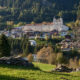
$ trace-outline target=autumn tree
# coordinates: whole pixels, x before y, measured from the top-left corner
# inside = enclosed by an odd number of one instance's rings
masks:
[[[33,57],[31,53],[27,56],[29,62],[32,62],[33,61]]]
[[[48,47],[50,46],[46,47],[42,47],[44,48],[40,49],[40,51],[38,51],[37,55],[38,61],[46,63],[50,62],[49,61],[49,57],[51,53],[52,55],[53,51],[52,47]]]
[[[51,53],[48,59],[49,64],[56,64],[57,63],[56,60],[57,54],[55,53]]]
[[[69,67],[75,69],[79,67],[79,59],[78,61],[77,57],[73,58],[70,58],[69,63]]]

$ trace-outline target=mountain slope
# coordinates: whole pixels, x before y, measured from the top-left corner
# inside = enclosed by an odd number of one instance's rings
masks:
[[[0,9],[0,16],[2,16],[1,21],[9,21],[7,20],[22,21],[29,22],[33,21],[37,22],[48,21],[52,21],[53,17],[56,16],[60,17],[61,16],[64,18],[65,22],[70,21],[76,20],[77,12],[77,11],[79,4],[80,1],[78,0],[0,0],[0,6],[4,8],[2,9]]]

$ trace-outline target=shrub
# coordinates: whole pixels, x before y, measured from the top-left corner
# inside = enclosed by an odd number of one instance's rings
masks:
[[[47,35],[45,35],[45,40],[48,41],[49,40],[49,36]]]
[[[49,64],[56,64],[56,55],[57,57],[56,53],[51,53],[53,54],[50,54],[48,61]]]
[[[74,49],[71,51],[71,55],[69,56],[74,57],[78,55],[78,51]]]
[[[79,61],[76,56],[74,59],[72,57],[69,61],[69,67],[74,69],[78,67],[79,67]]]
[[[68,64],[68,60],[64,55],[63,57],[63,53],[58,53],[57,56],[56,61],[57,59],[57,64],[59,65],[63,65]]]
[[[32,54],[29,54],[27,57],[29,62],[32,62],[33,61],[33,57]]]

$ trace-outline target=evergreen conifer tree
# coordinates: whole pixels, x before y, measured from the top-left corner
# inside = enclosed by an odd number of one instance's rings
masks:
[[[24,50],[24,54],[27,56],[30,52],[31,54],[31,46],[29,41],[26,45],[26,48]]]
[[[11,48],[7,37],[3,34],[0,36],[0,54],[1,58],[3,56],[10,56],[10,54]]]

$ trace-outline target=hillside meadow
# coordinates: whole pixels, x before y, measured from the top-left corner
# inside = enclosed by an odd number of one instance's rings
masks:
[[[10,66],[4,65],[0,65],[0,80],[80,80],[80,72],[76,72],[66,73],[55,72],[51,73],[50,70],[52,70],[55,66],[47,64],[37,63],[32,63],[37,67],[39,68],[28,68],[16,66]]]

